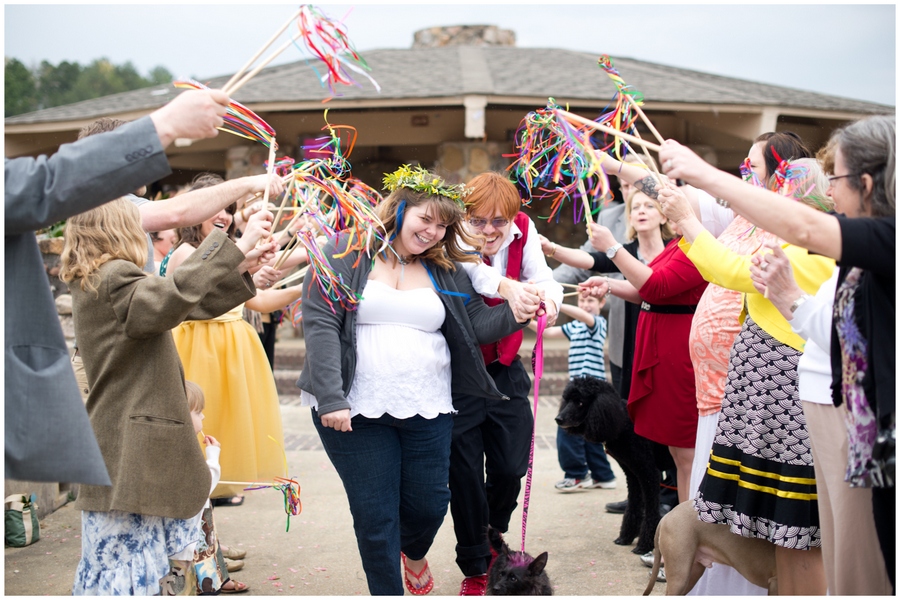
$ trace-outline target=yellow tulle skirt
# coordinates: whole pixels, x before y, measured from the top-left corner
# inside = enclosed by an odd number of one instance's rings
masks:
[[[231,320],[187,321],[173,329],[173,337],[185,371],[185,378],[198,384],[203,390],[205,398],[203,433],[215,437],[221,444],[220,460],[222,481],[258,482],[269,483],[275,476],[287,476],[281,418],[276,384],[263,347],[256,331],[240,317]],[[234,496],[240,493],[244,485],[220,485],[213,490],[212,497]]]

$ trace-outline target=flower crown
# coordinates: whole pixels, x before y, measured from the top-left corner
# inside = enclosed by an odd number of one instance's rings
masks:
[[[432,195],[443,196],[452,200],[465,210],[465,204],[463,198],[472,191],[463,184],[450,186],[440,178],[435,176],[422,167],[411,167],[407,165],[403,165],[392,173],[386,174],[383,181],[385,189],[391,192],[402,187]]]

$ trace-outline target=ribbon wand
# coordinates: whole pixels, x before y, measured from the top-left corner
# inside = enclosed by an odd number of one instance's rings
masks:
[[[283,26],[271,37],[269,41],[264,44],[255,55],[248,60],[246,64],[241,67],[222,88],[223,93],[236,83],[240,78],[261,55],[266,49],[270,47],[281,34],[300,16],[302,9],[291,16]]]

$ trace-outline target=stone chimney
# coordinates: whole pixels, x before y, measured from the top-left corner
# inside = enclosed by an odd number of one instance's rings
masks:
[[[419,30],[414,35],[413,48],[441,47],[466,45],[471,46],[515,46],[515,31],[499,29],[496,25],[460,25],[458,26],[435,27]]]

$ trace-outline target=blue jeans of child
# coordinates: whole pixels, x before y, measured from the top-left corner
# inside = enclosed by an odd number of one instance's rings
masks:
[[[312,409],[312,418],[327,454],[338,472],[347,494],[360,554],[371,595],[403,595],[404,589],[400,567],[400,551],[415,561],[423,558],[428,551],[445,517],[450,499],[448,484],[450,447],[453,419],[450,414],[442,414],[431,420],[418,416],[400,420],[387,415],[372,419],[357,415],[351,419],[352,432],[342,432],[323,427],[317,411]]]
[[[580,436],[569,433],[562,428],[557,427],[557,438],[558,460],[566,478],[579,479],[586,479],[589,472],[595,481],[607,482],[615,478],[602,444],[587,442]]]

